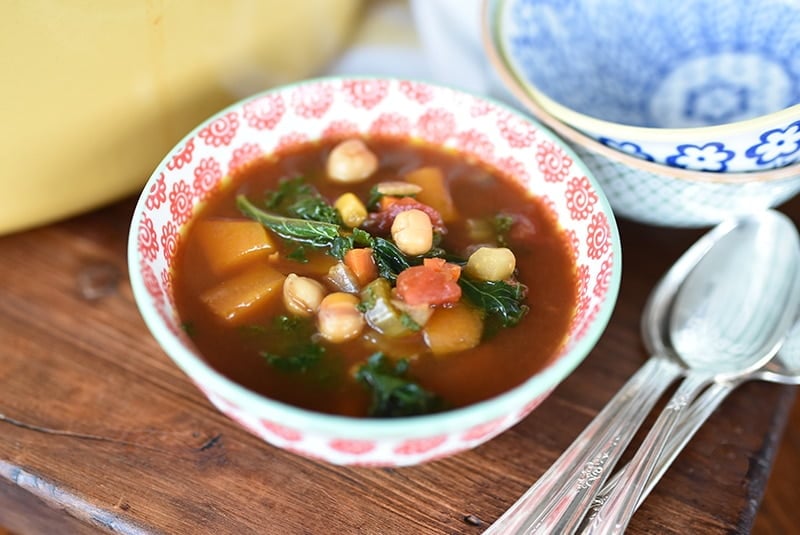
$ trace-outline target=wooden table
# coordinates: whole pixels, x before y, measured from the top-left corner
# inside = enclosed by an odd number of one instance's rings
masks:
[[[328,533],[477,534],[502,513],[550,465],[646,357],[638,332],[639,318],[646,297],[660,275],[702,233],[694,230],[658,229],[621,221],[625,269],[619,301],[607,331],[584,363],[534,413],[511,430],[475,450],[418,467],[399,469],[342,468],[319,464],[266,445],[219,414],[158,347],[138,314],[126,276],[126,239],[133,201],[129,199],[106,209],[48,227],[0,238],[0,524],[19,534],[72,532],[260,534]],[[795,388],[753,382],[737,390],[699,433],[632,521],[629,533],[744,533],[750,530],[795,392]],[[800,202],[794,200],[782,210],[800,220]]]

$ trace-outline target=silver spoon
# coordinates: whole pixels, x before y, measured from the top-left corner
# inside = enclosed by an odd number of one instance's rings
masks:
[[[493,524],[483,533],[491,535],[521,532],[557,532],[551,527],[558,522],[563,533],[574,531],[619,458],[654,405],[671,383],[685,372],[684,364],[669,349],[666,324],[673,302],[685,279],[718,241],[722,240],[738,226],[739,222],[733,220],[718,225],[689,248],[660,280],[649,297],[642,317],[642,333],[645,345],[651,357],[628,381],[561,456],[553,464],[548,471]]]
[[[618,534],[624,532],[677,422],[689,404],[709,385],[737,382],[764,366],[779,350],[797,314],[800,297],[800,239],[792,222],[779,212],[769,211],[745,218],[709,252],[687,278],[673,305],[669,327],[672,348],[689,367],[686,377],[666,406],[619,481],[584,532],[588,534]]]
[[[733,390],[743,383],[752,380],[758,380],[789,385],[800,385],[800,321],[795,324],[777,355],[761,368],[732,381],[713,384],[694,401],[683,418],[678,424],[675,431],[661,455],[654,471],[648,480],[644,490],[636,506],[637,510],[642,503],[696,432]],[[628,468],[624,467],[613,476],[600,491],[582,525],[587,526],[593,521],[599,509],[607,500],[610,493],[620,481],[622,473]]]

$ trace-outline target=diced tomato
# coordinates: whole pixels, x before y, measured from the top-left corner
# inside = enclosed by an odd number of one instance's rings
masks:
[[[399,197],[385,196],[381,198],[379,211],[370,213],[367,219],[362,226],[368,231],[379,234],[388,234],[396,216],[401,212],[413,209],[417,209],[424,212],[430,217],[433,229],[441,234],[446,234],[446,228],[441,216],[435,209],[410,197]]]
[[[456,281],[460,278],[461,268],[459,265],[446,262],[443,258],[425,258],[423,261],[423,266],[431,269],[445,273],[451,280]]]
[[[442,258],[425,259],[423,265],[410,267],[399,274],[396,283],[396,290],[398,297],[410,305],[439,305],[452,304],[458,302],[461,296],[461,288],[457,283],[461,269],[458,265],[447,263]]]

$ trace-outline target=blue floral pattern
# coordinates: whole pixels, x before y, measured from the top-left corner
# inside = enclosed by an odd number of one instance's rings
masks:
[[[629,141],[618,141],[602,136],[597,139],[605,145],[609,147],[642,159],[649,161],[655,161],[652,155],[644,151],[640,145]]]
[[[604,144],[641,159],[699,171],[742,172],[771,169],[800,162],[800,124],[797,115],[784,114],[787,109],[800,106],[800,67],[797,44],[800,33],[800,2],[781,0],[687,0],[683,2],[652,2],[616,0],[497,0],[496,30],[501,53],[522,84],[570,110],[604,121],[644,128],[696,129],[764,118],[754,129],[733,128],[726,132],[687,132],[681,137],[640,136],[636,131],[616,132],[626,139],[608,139],[616,133],[599,122],[591,122],[555,111],[554,116]]]
[[[796,68],[797,36],[800,32],[800,4],[783,0],[690,0],[682,2],[650,2],[622,0],[506,0],[498,3],[501,38],[512,68],[524,80],[561,105],[581,113],[621,124],[659,128],[701,127],[748,119],[800,102],[800,80]]]
[[[800,121],[795,121],[784,129],[775,129],[767,131],[760,136],[761,142],[747,149],[746,156],[756,161],[758,165],[763,166],[769,164],[773,164],[776,166],[788,164],[800,157]]]
[[[719,142],[711,142],[701,146],[688,144],[684,144],[677,146],[678,153],[673,155],[668,156],[666,160],[668,164],[676,167],[697,169],[707,171],[723,172],[727,170],[727,162],[731,160],[735,154],[733,151],[726,150],[724,144]]]

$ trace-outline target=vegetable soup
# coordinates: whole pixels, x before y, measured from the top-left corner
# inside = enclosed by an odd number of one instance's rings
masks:
[[[365,138],[301,144],[261,159],[231,177],[196,213],[180,244],[175,263],[173,287],[182,325],[208,363],[232,380],[267,397],[315,411],[353,416],[393,417],[430,413],[463,406],[497,395],[521,383],[550,363],[564,342],[576,304],[577,283],[571,245],[545,203],[505,176],[456,152],[408,140]]]

